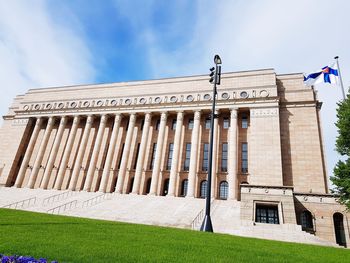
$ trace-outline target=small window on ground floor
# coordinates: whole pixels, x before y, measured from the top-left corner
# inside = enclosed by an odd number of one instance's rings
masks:
[[[278,224],[279,224],[278,209],[277,203],[276,205],[270,204],[256,204],[256,215],[255,222],[259,223]]]

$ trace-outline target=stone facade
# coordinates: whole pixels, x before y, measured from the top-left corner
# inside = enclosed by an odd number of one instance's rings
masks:
[[[206,75],[146,81],[37,89],[30,90],[24,95],[17,96],[4,119],[0,134],[0,185],[6,187],[33,188],[143,195],[201,198],[205,195],[208,160],[208,150],[212,88]],[[329,195],[323,150],[319,113],[321,106],[313,89],[304,85],[302,74],[276,75],[273,69],[260,70],[222,74],[221,84],[218,88],[217,107],[218,118],[214,120],[214,155],[212,189],[212,198],[235,200],[241,204],[241,224],[258,224],[271,223],[287,225],[301,225],[308,231],[327,240],[345,245],[349,242],[349,235],[346,210]]]

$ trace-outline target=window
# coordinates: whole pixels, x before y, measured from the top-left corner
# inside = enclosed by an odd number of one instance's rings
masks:
[[[241,127],[245,129],[248,128],[248,116],[246,114],[242,114],[242,126]]]
[[[169,145],[169,151],[168,155],[167,168],[165,169],[170,170],[171,168],[171,167],[173,152],[174,145],[175,144],[171,143]]]
[[[160,126],[160,119],[158,119],[156,123],[156,130],[159,130]]]
[[[193,119],[189,119],[188,124],[188,129],[193,129],[194,121]]]
[[[205,121],[205,129],[210,129],[211,125],[211,119],[207,118]]]
[[[221,171],[223,172],[227,172],[228,155],[228,143],[223,143],[222,146],[222,150],[221,167]]]
[[[245,141],[243,144],[242,142],[242,149],[241,154],[242,152],[241,159],[241,169],[242,173],[247,173],[248,171],[248,145]]]
[[[203,180],[200,185],[200,198],[205,198],[207,193],[207,180]]]
[[[126,131],[128,131],[129,125],[129,120],[127,120],[126,127]]]
[[[124,145],[123,143],[122,147],[120,157],[118,164],[118,169],[120,169],[122,159],[124,148],[125,143]]]
[[[132,191],[133,186],[134,182],[134,178],[133,176],[130,180],[130,185],[129,186],[128,193],[131,193]]]
[[[301,222],[302,228],[303,230],[308,229],[313,229],[313,220],[312,215],[310,211],[306,210],[307,211],[303,211],[301,215]]]
[[[140,143],[138,143],[136,154],[134,162],[134,166],[133,169],[136,169],[137,163],[139,152],[140,147]]]
[[[184,171],[188,171],[189,170],[190,160],[191,147],[191,143],[186,143],[186,151],[185,158],[184,167]]]
[[[150,177],[147,181],[146,185],[146,189],[145,193],[148,194],[150,193],[151,182],[151,178]]]
[[[225,129],[229,129],[229,118],[225,117],[223,119],[223,128]]]
[[[188,183],[188,179],[184,179],[182,182],[181,194],[182,196],[186,196],[187,195]]]
[[[156,151],[157,143],[154,143],[153,145],[152,154],[150,166],[150,170],[154,169],[153,168],[154,163],[155,159]]]
[[[209,163],[208,159],[209,155],[209,145],[208,143],[204,143],[203,148],[203,156],[202,171],[208,171],[208,167]]]
[[[141,122],[140,130],[142,131],[144,126],[144,118]]]
[[[176,129],[176,125],[177,121],[176,119],[173,119],[172,124],[172,130],[175,130]]]
[[[168,194],[169,186],[169,178],[168,178],[164,180],[163,189],[162,196],[166,196]]]
[[[219,198],[225,200],[227,199],[228,195],[228,183],[226,181],[222,181],[221,183],[220,181],[219,190]]]
[[[255,222],[262,223],[275,224],[279,224],[278,212],[278,208],[277,205],[270,205],[260,204],[256,204],[256,215]]]

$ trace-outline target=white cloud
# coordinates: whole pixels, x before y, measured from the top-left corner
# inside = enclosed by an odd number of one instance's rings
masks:
[[[83,40],[83,35],[77,28],[61,26],[52,20],[48,7],[44,1],[10,1],[0,0],[0,77],[1,89],[5,94],[0,97],[0,111],[2,115],[6,114],[8,106],[16,95],[25,93],[29,88],[38,87],[57,86],[90,82],[94,79],[95,70],[92,65],[91,57],[90,53]]]

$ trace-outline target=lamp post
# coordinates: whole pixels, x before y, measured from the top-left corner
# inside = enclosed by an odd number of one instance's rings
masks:
[[[210,214],[211,192],[212,171],[213,153],[214,122],[214,118],[219,117],[215,113],[215,105],[217,92],[216,85],[220,85],[221,73],[221,66],[222,62],[220,56],[215,54],[214,58],[215,68],[213,67],[209,70],[211,71],[210,76],[210,83],[213,83],[213,89],[212,106],[210,131],[209,154],[208,174],[206,194],[206,203],[205,216],[202,224],[200,230],[207,232],[213,232],[213,229]]]

